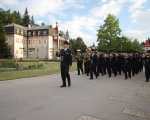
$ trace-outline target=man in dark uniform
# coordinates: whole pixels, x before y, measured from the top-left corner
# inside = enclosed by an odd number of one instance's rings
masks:
[[[95,50],[93,49],[91,49],[91,53],[92,52],[90,56],[90,62],[91,60],[90,67],[90,80],[94,79],[93,78],[93,71],[97,79],[97,74],[96,70],[97,66],[97,55],[95,54]]]
[[[77,50],[77,52],[78,52],[76,56],[77,62],[77,66],[78,74],[76,75],[80,75],[80,69],[83,75],[83,57],[81,53],[81,50]]]
[[[128,53],[124,56],[124,58],[123,63],[125,76],[125,79],[129,78],[128,77],[128,75],[130,79],[131,77],[131,58]]]
[[[116,56],[111,49],[110,54],[110,55],[108,59],[108,72],[110,78],[113,70],[113,72],[115,77],[117,76],[117,65]]]
[[[147,54],[143,59],[144,59],[145,73],[146,81],[144,82],[149,82],[150,76],[150,49],[149,51],[148,49]]]
[[[121,55],[121,51],[118,51],[117,58],[117,70],[119,73],[120,76],[121,74],[122,69],[123,71],[123,58],[124,58],[122,54]]]
[[[103,51],[102,50],[98,50],[99,52],[98,57],[97,55],[98,68],[97,74],[98,76],[100,72],[101,73],[103,77],[104,72],[103,74],[103,72],[104,58]]]
[[[68,81],[68,86],[70,87],[71,86],[71,82],[69,73],[69,69],[72,65],[72,52],[69,48],[68,50],[68,46],[69,42],[68,41],[64,41],[63,43],[64,47],[64,49],[61,49],[60,54],[61,61],[60,65],[61,69],[61,74],[62,82],[63,84],[59,87],[66,87],[66,77]]]

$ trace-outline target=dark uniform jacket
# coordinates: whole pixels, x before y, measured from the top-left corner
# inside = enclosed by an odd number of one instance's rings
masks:
[[[129,66],[131,66],[132,61],[131,57],[125,58],[124,56],[123,65],[124,67]]]
[[[61,49],[60,54],[61,62],[60,66],[63,67],[69,67],[69,65],[72,65],[72,51],[70,49],[66,49],[66,51],[63,49]]]
[[[97,55],[95,54],[92,55],[91,53],[90,58],[90,62],[91,60],[90,67],[96,67],[97,65]]]
[[[97,58],[98,65],[103,65],[104,63],[104,56],[105,55],[101,54],[99,55],[98,56],[98,60]]]
[[[150,56],[148,55],[147,55],[143,58],[144,62],[144,66],[146,67],[150,67]]]

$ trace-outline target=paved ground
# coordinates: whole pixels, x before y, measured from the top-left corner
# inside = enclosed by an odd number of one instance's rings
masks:
[[[15,80],[0,82],[0,120],[139,120],[150,119],[150,83],[145,83],[145,77],[143,72],[133,78],[125,80],[123,75],[115,77],[108,78],[108,76],[100,76],[98,79],[88,80],[90,78],[84,75],[77,76],[75,71],[71,73],[72,83],[72,87],[60,88],[61,82],[60,74],[44,76],[40,77],[26,78],[18,80]]]

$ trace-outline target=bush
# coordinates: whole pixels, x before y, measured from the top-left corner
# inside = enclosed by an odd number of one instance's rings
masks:
[[[8,68],[16,68],[16,66],[19,66],[18,62],[17,64],[15,60],[4,60],[6,61],[1,61],[1,67]]]

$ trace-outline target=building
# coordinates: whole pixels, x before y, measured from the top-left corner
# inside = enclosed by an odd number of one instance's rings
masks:
[[[145,44],[144,45],[144,49],[145,51],[150,50],[150,40],[146,40]]]
[[[14,58],[34,58],[45,59],[43,58],[53,59],[55,56],[56,51],[59,49],[61,49],[63,41],[68,38],[67,37],[67,36],[63,34],[60,35],[56,34],[55,30],[52,29],[44,25],[40,26],[34,26],[28,25],[28,27],[26,27],[13,23],[5,26],[4,26],[6,33],[6,39],[11,49],[11,53],[12,53]]]

